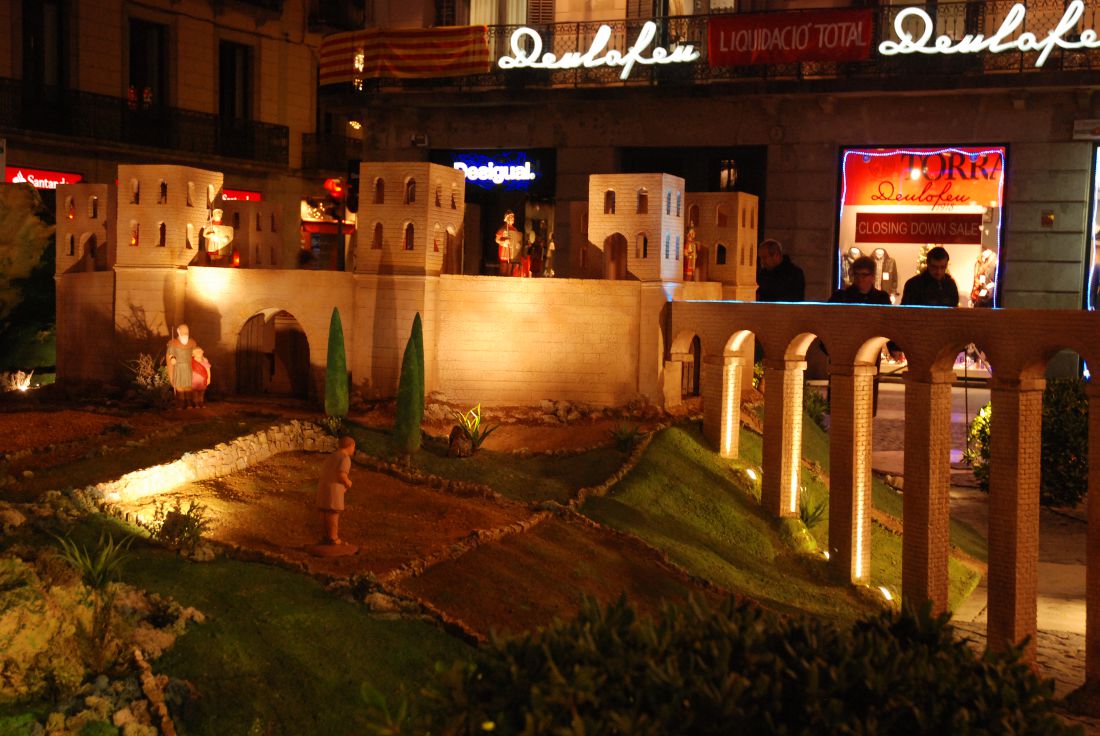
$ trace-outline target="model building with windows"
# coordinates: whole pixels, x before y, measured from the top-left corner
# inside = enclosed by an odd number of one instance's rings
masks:
[[[672,175],[657,173],[653,174],[598,174],[589,177],[588,239],[602,256],[604,277],[612,280],[633,279],[644,281],[681,281],[683,277],[682,255],[684,231],[684,179]]]

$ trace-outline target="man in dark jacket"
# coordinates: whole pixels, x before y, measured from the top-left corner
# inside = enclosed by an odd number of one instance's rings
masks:
[[[917,305],[930,306],[957,307],[959,302],[958,288],[955,281],[947,272],[949,255],[944,247],[936,246],[929,250],[926,257],[926,268],[919,274],[911,278],[905,283],[901,305]]]
[[[766,239],[758,247],[758,259],[759,263],[757,301],[764,302],[801,302],[805,300],[805,282],[803,270],[792,263],[789,257],[783,254],[780,243],[773,239]]]

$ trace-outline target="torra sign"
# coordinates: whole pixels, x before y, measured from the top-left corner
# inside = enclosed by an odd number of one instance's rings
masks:
[[[512,56],[499,57],[498,64],[501,69],[525,68],[561,70],[578,68],[613,67],[622,67],[620,79],[627,80],[635,64],[650,65],[661,65],[693,62],[700,58],[700,53],[690,44],[674,46],[671,50],[660,47],[654,47],[647,58],[644,53],[657,34],[657,25],[651,21],[645,21],[633,45],[625,53],[614,49],[604,51],[612,36],[612,28],[607,25],[601,25],[586,52],[574,51],[563,54],[560,58],[552,52],[542,54],[543,42],[540,35],[530,27],[520,27],[513,32],[510,41]],[[531,52],[524,49],[524,38],[531,41]]]
[[[1023,25],[1027,11],[1024,4],[1016,3],[1009,11],[997,31],[989,37],[979,34],[968,34],[957,40],[945,35],[932,39],[935,21],[920,7],[908,7],[898,12],[894,22],[894,29],[899,41],[883,41],[879,46],[879,52],[887,56],[916,53],[929,54],[972,54],[987,50],[993,53],[1009,51],[1039,52],[1034,66],[1041,67],[1055,48],[1071,50],[1100,48],[1100,39],[1094,29],[1082,30],[1075,40],[1067,40],[1066,36],[1077,34],[1077,25],[1084,13],[1085,7],[1083,0],[1073,0],[1066,7],[1061,21],[1043,37],[1029,31],[1022,32],[1010,39]],[[911,18],[921,31],[914,35],[904,28]]]

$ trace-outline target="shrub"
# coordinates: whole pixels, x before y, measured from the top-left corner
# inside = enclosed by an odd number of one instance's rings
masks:
[[[455,428],[470,441],[470,452],[476,452],[491,433],[501,426],[497,425],[484,429],[481,424],[482,419],[480,403],[466,412],[453,412],[458,421]]]
[[[320,425],[328,435],[338,437],[344,433],[344,429],[345,421],[344,417],[338,416],[328,415],[320,420]]]
[[[13,372],[0,372],[0,391],[28,391],[31,387],[31,382],[34,372],[33,370],[28,373],[20,370]]]
[[[642,436],[639,426],[624,422],[619,424],[609,431],[617,448],[624,453],[628,453],[632,451]]]
[[[133,381],[137,390],[138,395],[144,402],[156,407],[164,407],[170,404],[173,398],[173,391],[163,356],[159,360],[148,354],[139,354],[135,360],[128,362],[126,366],[134,376]]]
[[[811,529],[818,525],[824,519],[828,509],[828,498],[821,498],[815,503],[809,501],[805,492],[799,495],[799,517],[807,529]]]
[[[754,389],[759,389],[764,376],[764,366],[762,361],[755,361],[753,368],[753,372],[752,385]]]
[[[149,531],[152,538],[173,550],[182,550],[193,554],[204,534],[208,532],[213,523],[207,516],[207,507],[192,499],[186,509],[182,507],[181,501],[177,499],[172,508],[168,509],[161,501],[157,503],[151,521],[142,525]]]
[[[1040,500],[1045,505],[1076,505],[1087,491],[1088,462],[1088,401],[1084,388],[1084,382],[1078,379],[1055,379],[1048,382],[1043,395]],[[968,431],[968,447],[965,457],[971,464],[980,488],[985,492],[989,490],[990,436],[992,420],[991,404],[987,404],[979,410]]]
[[[325,390],[325,412],[328,417],[342,418],[347,416],[349,401],[349,391],[344,338],[338,308],[334,307],[331,315],[329,332]]]
[[[424,389],[425,381],[423,359],[423,336],[420,315],[416,313],[410,335],[403,355],[398,389],[394,433],[394,445],[398,452],[404,455],[411,455],[421,447],[421,425],[424,409]]]
[[[470,662],[442,670],[408,717],[403,706],[387,712],[376,700],[367,705],[380,733],[560,733],[581,734],[877,733],[892,734],[965,733],[1074,733],[1051,713],[1052,682],[1041,682],[1015,651],[978,656],[966,642],[956,640],[945,616],[933,619],[928,613],[881,614],[843,628],[814,618],[783,618],[752,605],[728,600],[712,607],[693,600],[680,607],[667,605],[656,619],[641,618],[623,599],[602,609],[593,600],[585,600],[576,619],[508,639],[493,638]]]
[[[825,430],[825,415],[829,413],[830,409],[829,401],[826,395],[808,385],[804,386],[803,401],[804,410],[814,423]]]

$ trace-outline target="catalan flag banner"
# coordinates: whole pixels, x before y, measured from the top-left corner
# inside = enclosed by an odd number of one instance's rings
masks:
[[[320,51],[320,85],[350,83],[367,78],[427,78],[462,76],[488,73],[491,67],[487,25],[397,30],[370,29],[335,34],[323,38]]]

